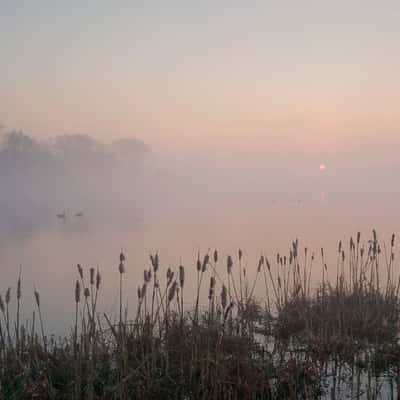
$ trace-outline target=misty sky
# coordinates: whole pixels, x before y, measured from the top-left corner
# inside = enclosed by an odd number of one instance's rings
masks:
[[[121,136],[137,136],[154,148],[183,151],[189,154],[211,152],[215,155],[250,158],[294,152],[307,153],[319,164],[338,152],[366,161],[377,151],[377,158],[384,162],[390,154],[394,159],[394,146],[399,144],[400,113],[398,107],[400,100],[400,1],[168,1],[44,1],[0,0],[0,121],[8,129],[21,129],[37,137],[48,137],[56,134],[75,133],[89,134],[107,142]]]

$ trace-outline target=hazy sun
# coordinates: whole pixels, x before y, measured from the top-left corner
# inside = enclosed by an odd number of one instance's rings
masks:
[[[322,172],[326,170],[326,165],[325,164],[321,164],[319,168],[321,172]]]

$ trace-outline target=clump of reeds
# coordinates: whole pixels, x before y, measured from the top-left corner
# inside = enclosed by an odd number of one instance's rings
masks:
[[[124,292],[125,256],[122,251],[119,257],[119,316],[114,317],[97,311],[101,282],[100,269],[89,268],[87,274],[79,263],[74,288],[75,315],[70,337],[57,341],[46,337],[39,292],[34,288],[35,309],[29,325],[20,321],[20,310],[22,298],[21,271],[18,278],[16,317],[12,316],[12,291],[9,287],[0,298],[0,398],[85,399],[175,398],[180,399],[246,399],[321,398],[323,380],[332,379],[333,397],[344,380],[342,371],[351,371],[356,393],[377,391],[380,375],[390,373],[393,378],[393,394],[397,393],[400,382],[398,363],[400,348],[397,342],[400,277],[396,274],[393,235],[388,249],[380,243],[374,230],[371,241],[362,243],[360,234],[349,242],[349,251],[346,255],[341,241],[338,248],[336,275],[333,282],[329,281],[325,250],[321,249],[321,269],[314,268],[315,256],[306,249],[301,253],[297,239],[292,243],[288,255],[278,254],[274,263],[262,254],[252,271],[240,249],[236,259],[229,255],[226,259],[226,279],[219,267],[219,251],[198,255],[195,268],[196,288],[193,298],[189,298],[186,283],[192,272],[181,264],[175,269],[169,266],[161,280],[159,254],[149,256],[151,265],[143,270],[143,281],[138,283],[136,313],[123,308],[123,297],[130,294]],[[311,288],[311,270],[321,274],[321,282],[314,292]],[[38,314],[40,336],[36,333],[35,320]],[[263,293],[262,298],[256,298],[256,293]]]

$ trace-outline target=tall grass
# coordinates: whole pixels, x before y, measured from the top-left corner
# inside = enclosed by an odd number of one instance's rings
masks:
[[[315,267],[316,257],[305,249],[301,253],[297,239],[293,242],[287,255],[278,254],[273,265],[265,255],[261,255],[251,274],[241,249],[236,258],[226,256],[226,275],[221,271],[218,251],[198,256],[195,269],[188,269],[182,265],[162,271],[158,254],[150,255],[150,266],[143,271],[143,281],[138,284],[136,311],[132,314],[123,306],[126,293],[124,277],[130,266],[125,265],[125,255],[121,252],[116,270],[119,275],[119,312],[117,318],[97,310],[102,281],[100,271],[93,268],[86,270],[78,264],[74,293],[70,295],[76,306],[71,335],[56,341],[46,333],[39,292],[34,288],[34,308],[31,321],[23,323],[19,320],[22,301],[22,276],[20,271],[16,293],[16,317],[10,315],[13,298],[11,287],[0,298],[0,399],[298,399],[318,399],[324,394],[330,398],[340,398],[343,384],[354,398],[375,398],[383,384],[383,376],[390,381],[389,398],[397,395],[400,382],[400,347],[398,343],[400,275],[395,266],[394,234],[388,247],[381,245],[374,230],[371,240],[363,243],[360,234],[350,241],[347,255],[340,241],[333,283],[329,278],[324,248],[320,253],[320,269]],[[193,299],[186,287],[187,278],[195,276],[196,285]],[[312,288],[312,271],[320,276],[320,282]],[[264,293],[258,299],[255,293]],[[159,279],[164,272],[166,279]]]

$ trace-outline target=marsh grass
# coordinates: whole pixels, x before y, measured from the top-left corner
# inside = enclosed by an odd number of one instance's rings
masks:
[[[132,294],[124,292],[124,277],[129,268],[121,251],[115,271],[119,274],[119,311],[118,318],[98,311],[98,297],[101,293],[101,275],[98,269],[90,268],[86,277],[84,268],[78,264],[75,288],[71,298],[75,303],[75,314],[71,335],[57,341],[46,335],[39,291],[34,290],[34,311],[30,322],[21,324],[22,278],[21,271],[17,281],[15,319],[11,317],[12,290],[8,288],[3,299],[0,295],[0,399],[291,399],[340,398],[344,386],[353,398],[375,398],[387,381],[389,399],[397,396],[400,381],[399,308],[400,279],[395,264],[393,236],[389,247],[381,246],[374,230],[372,239],[362,245],[360,233],[350,242],[347,256],[340,241],[334,280],[330,282],[323,248],[319,269],[316,257],[306,249],[300,254],[298,240],[294,241],[287,256],[278,254],[274,265],[262,254],[250,275],[242,250],[235,257],[227,256],[225,275],[221,270],[219,253],[199,255],[193,271],[181,265],[175,270],[169,268],[163,273],[158,254],[151,255],[149,268],[143,271],[143,281],[138,286],[136,312],[130,313],[124,306],[124,298]],[[194,298],[190,299],[184,285],[193,276],[196,282]],[[311,287],[311,273],[320,273],[321,280],[315,289]],[[265,294],[260,300],[255,297],[256,292]]]

